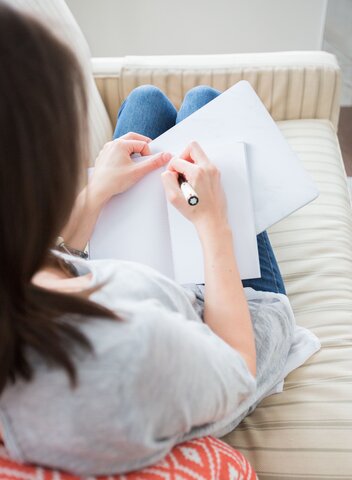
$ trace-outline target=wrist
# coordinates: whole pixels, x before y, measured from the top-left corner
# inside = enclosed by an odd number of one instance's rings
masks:
[[[95,179],[91,179],[87,185],[86,188],[86,192],[85,192],[88,198],[90,204],[97,208],[101,209],[106,203],[110,200],[111,196],[107,191],[106,189],[100,187],[94,180]]]
[[[232,239],[232,230],[226,219],[212,218],[207,218],[202,221],[196,223],[195,227],[202,244],[208,239],[217,238],[217,239],[226,238]]]

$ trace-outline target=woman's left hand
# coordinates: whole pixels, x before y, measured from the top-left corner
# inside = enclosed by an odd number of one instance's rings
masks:
[[[100,152],[96,160],[94,171],[89,181],[89,185],[94,191],[98,195],[105,201],[109,200],[113,196],[127,190],[142,178],[148,173],[163,166],[171,159],[172,155],[164,152],[156,154],[148,160],[135,162],[130,156],[134,153],[138,153],[143,156],[150,155],[150,149],[148,144],[152,139],[136,133],[131,132],[115,140],[106,143]]]

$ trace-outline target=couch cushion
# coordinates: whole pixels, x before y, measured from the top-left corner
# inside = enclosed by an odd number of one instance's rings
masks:
[[[120,475],[113,475],[101,477],[90,477],[91,479],[110,480],[160,480],[164,479],[187,480],[232,480],[236,479],[247,480],[257,480],[256,474],[249,463],[243,455],[219,440],[209,436],[199,439],[191,440],[175,446],[169,454],[162,460],[155,464],[138,471]],[[9,458],[5,449],[0,443],[0,480],[81,480],[76,476],[55,470],[17,463]]]
[[[78,25],[64,0],[4,0],[21,11],[29,13],[40,19],[62,41],[66,42],[75,52],[79,60],[85,75],[87,92],[89,101],[89,125],[91,133],[91,153],[90,164],[92,164],[104,144],[112,138],[112,127],[107,113],[93,78],[90,57],[89,47]]]
[[[310,329],[320,338],[322,349],[305,364],[287,377],[283,393],[266,398],[255,411],[233,432],[223,438],[244,453],[251,462],[261,480],[335,479],[352,478],[351,432],[352,422],[352,211],[347,189],[345,173],[335,132],[328,121],[314,120],[281,121],[278,126],[318,185],[320,196],[311,203],[269,229],[268,232],[284,278],[297,323]]]

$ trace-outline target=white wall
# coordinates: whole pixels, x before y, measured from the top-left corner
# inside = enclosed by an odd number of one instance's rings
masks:
[[[153,55],[154,54],[200,54],[295,50],[312,50],[321,49],[326,7],[326,0],[66,0],[82,29],[90,45],[93,56]]]
[[[342,93],[341,104],[345,106],[352,106],[352,0],[329,0],[326,17],[326,21],[323,45],[324,49],[336,55],[342,71],[343,80],[342,85]]]

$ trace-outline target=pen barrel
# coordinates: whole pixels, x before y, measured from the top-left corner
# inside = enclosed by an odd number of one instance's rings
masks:
[[[199,200],[198,196],[194,190],[188,182],[182,182],[180,185],[181,190],[188,204],[193,206],[197,204]]]

